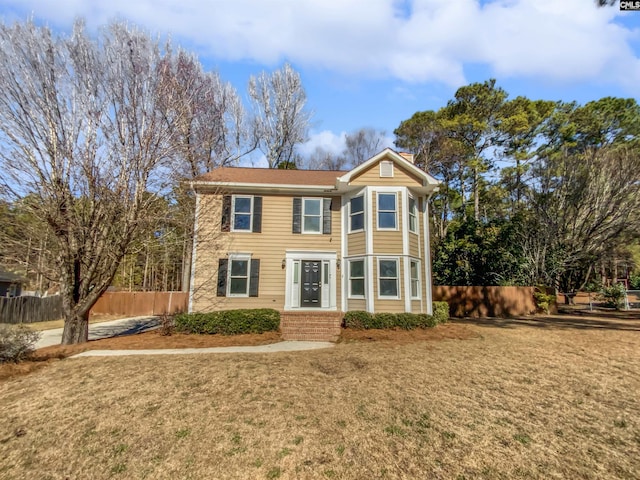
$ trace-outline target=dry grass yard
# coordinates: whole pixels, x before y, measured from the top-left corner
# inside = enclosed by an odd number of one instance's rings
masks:
[[[448,324],[416,336],[405,332],[367,332],[349,337],[332,349],[309,352],[248,355],[244,354],[63,359],[28,374],[0,381],[0,479],[223,479],[227,478],[300,479],[424,478],[433,479],[640,479],[640,321],[632,319],[595,320],[581,319],[569,322],[523,320]]]

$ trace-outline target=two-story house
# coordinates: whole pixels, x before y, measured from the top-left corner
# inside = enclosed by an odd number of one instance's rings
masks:
[[[223,167],[196,178],[192,183],[196,194],[196,234],[194,242],[189,310],[193,312],[235,308],[273,308],[285,312],[343,312],[350,311],[431,313],[431,278],[429,240],[428,200],[438,187],[439,182],[413,164],[411,156],[387,149],[350,171],[311,171]]]

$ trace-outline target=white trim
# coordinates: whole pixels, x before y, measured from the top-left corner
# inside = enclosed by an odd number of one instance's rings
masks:
[[[199,218],[200,210],[200,203],[201,197],[196,191],[195,206],[195,216],[193,240],[192,249],[191,270],[190,275],[189,298],[188,303],[188,313],[193,313],[194,291],[195,273],[197,249],[198,235]]]
[[[376,224],[377,230],[382,231],[399,231],[399,210],[398,191],[389,192],[381,191],[376,189]],[[395,199],[395,210],[393,211],[395,215],[395,227],[380,227],[380,195],[394,195]],[[382,213],[391,213],[391,210],[383,210]]]
[[[401,300],[402,298],[400,287],[400,258],[396,256],[394,257],[389,257],[377,256],[377,263],[376,280],[378,284],[378,291],[377,300]],[[396,282],[397,296],[393,296],[381,295],[381,289],[380,282],[382,278],[380,272],[380,261],[395,261],[396,265]],[[393,277],[384,277],[388,279]]]
[[[373,275],[374,270],[373,249],[373,189],[370,187],[365,187],[366,204],[370,207],[365,209],[366,213],[365,220],[365,237],[366,241],[365,248],[365,255],[367,255],[367,266],[366,271]],[[372,281],[366,282],[367,292],[365,302],[367,312],[374,313],[375,309],[374,304],[374,284],[375,278]]]
[[[426,296],[425,300],[426,304],[426,313],[430,315],[433,313],[432,306],[432,288],[431,265],[430,250],[429,221],[428,223],[429,207],[428,202],[431,197],[424,197],[423,227],[424,235],[424,263],[425,275],[424,279]]]
[[[244,233],[252,233],[253,229],[254,202],[254,195],[237,195],[233,194],[231,200],[231,209],[230,230],[231,232]],[[250,200],[249,225],[249,229],[235,229],[235,202],[236,198],[249,198]],[[246,215],[246,212],[240,212],[239,215]]]
[[[412,306],[410,294],[410,277],[409,279],[410,269],[409,262],[407,261],[407,257],[410,253],[408,223],[409,219],[408,204],[409,202],[408,191],[405,186],[401,192],[402,212],[401,219],[402,217],[402,237],[403,259],[402,263],[403,279],[402,283],[404,291],[405,307],[405,312],[412,312]]]
[[[250,293],[251,271],[251,253],[230,253],[228,256],[227,277],[226,282],[226,296],[232,298],[248,298]],[[232,263],[232,262],[236,261],[247,261],[247,273],[246,278],[247,280],[245,293],[231,293]]]
[[[285,276],[285,300],[284,311],[337,311],[336,298],[336,282],[337,260],[337,252],[333,251],[315,251],[289,250],[285,252],[286,271]],[[292,293],[293,281],[293,267],[294,261],[304,261],[320,261],[324,269],[325,262],[328,262],[329,274],[329,288],[328,307],[302,308],[295,306]],[[322,304],[326,304],[324,300],[325,293],[321,291],[321,300]],[[323,280],[323,272],[321,272],[321,283]]]
[[[324,192],[328,190],[335,190],[336,188],[335,184],[331,185],[308,185],[286,184],[275,184],[235,182],[198,181],[191,182],[192,187],[225,187],[240,188],[244,187],[252,189],[267,189],[272,190],[276,189],[295,190],[313,190],[321,192]]]
[[[341,280],[341,311],[346,312],[347,310],[347,298],[345,286],[345,276],[344,272],[345,268],[345,257],[348,253],[347,230],[346,222],[348,222],[350,218],[346,215],[347,209],[347,204],[349,200],[345,196],[341,196],[341,249],[340,247],[341,256],[340,260],[341,264],[340,272]]]

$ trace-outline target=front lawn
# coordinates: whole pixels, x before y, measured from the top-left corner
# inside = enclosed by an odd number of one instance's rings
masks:
[[[640,406],[640,321],[628,320],[624,330],[615,324],[554,327],[550,325],[501,322],[499,326],[453,322],[430,330],[440,337],[411,337],[412,332],[366,332],[347,338],[332,349],[295,353],[89,358],[61,360],[33,373],[0,382],[0,477],[4,479],[33,478],[120,478],[124,479],[285,478],[412,478],[455,479],[640,478]]]

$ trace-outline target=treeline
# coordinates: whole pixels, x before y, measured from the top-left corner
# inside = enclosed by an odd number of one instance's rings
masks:
[[[568,291],[624,277],[633,265],[633,253],[638,244],[640,229],[640,108],[635,100],[608,97],[581,105],[574,102],[555,102],[518,97],[513,99],[492,80],[461,87],[447,105],[436,111],[420,111],[401,123],[395,131],[397,147],[416,153],[416,163],[442,181],[440,191],[434,195],[432,202],[434,283],[442,285],[545,285]]]

